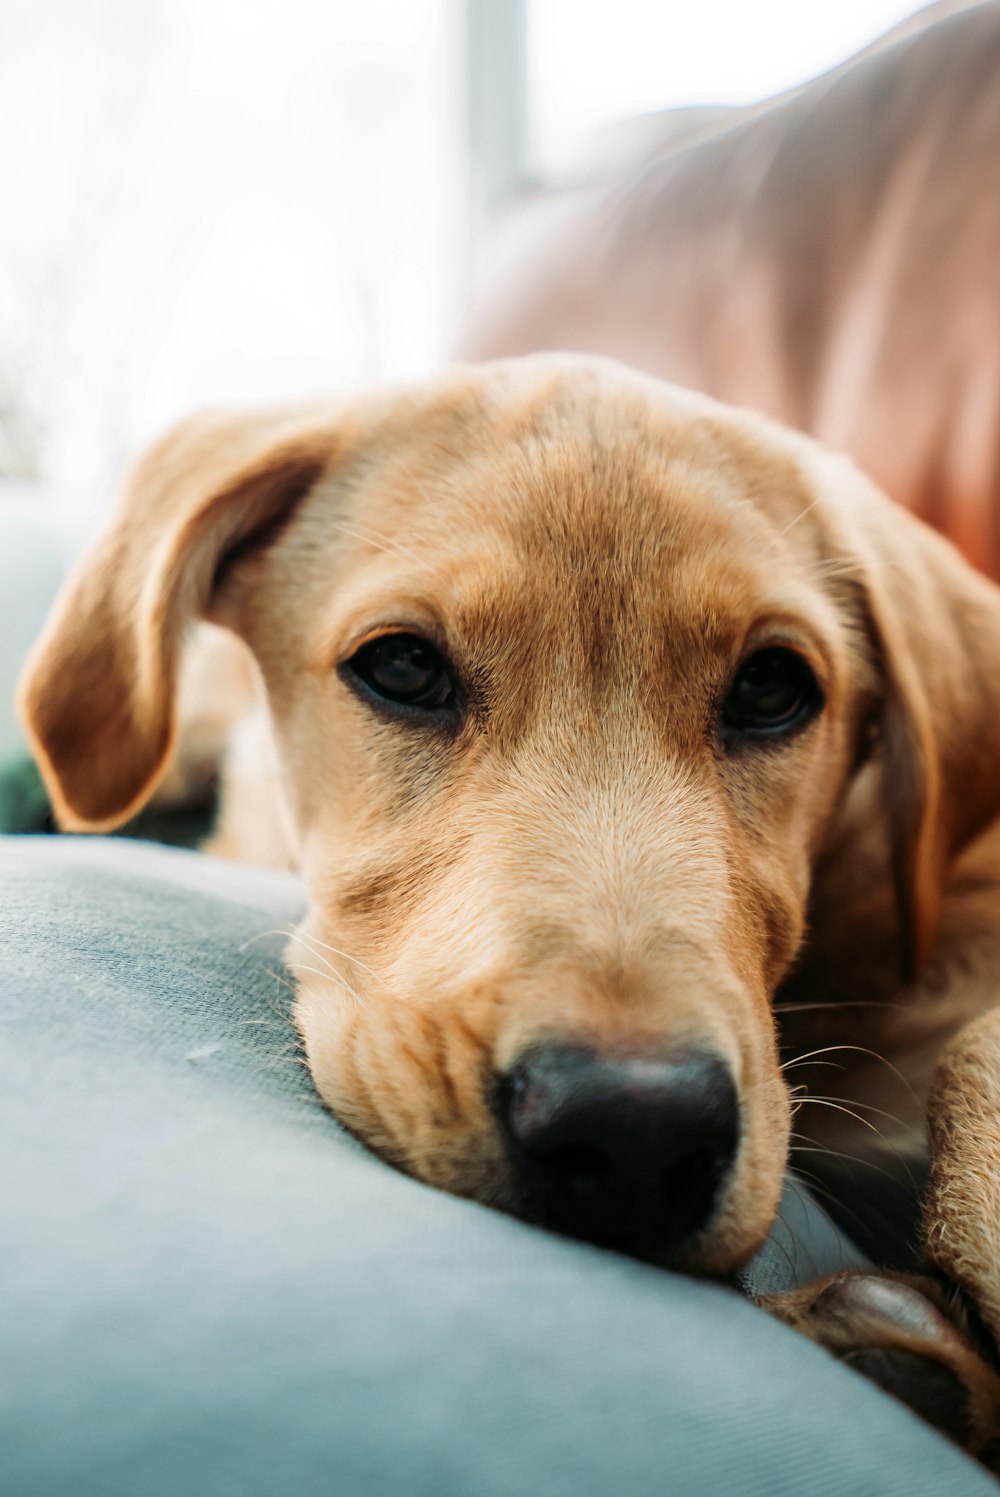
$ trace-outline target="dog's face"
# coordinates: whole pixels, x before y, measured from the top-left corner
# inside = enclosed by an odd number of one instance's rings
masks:
[[[771,426],[595,361],[536,358],[468,372],[414,394],[269,429],[197,427],[154,454],[136,479],[148,502],[136,542],[118,537],[84,568],[31,669],[24,701],[65,814],[95,824],[126,813],[146,794],[170,743],[150,696],[175,669],[175,629],[197,610],[233,627],[250,643],[264,676],[312,908],[291,955],[299,980],[296,1014],[318,1090],[340,1119],[378,1152],[424,1180],[650,1259],[713,1273],[732,1270],[760,1243],[773,1218],[786,1158],[790,1106],[778,1065],[771,998],[803,943],[811,874],[886,689],[884,611],[874,622],[853,571],[838,553],[849,543],[832,494],[847,472]],[[77,771],[82,704],[56,685],[71,672],[94,681],[116,674],[133,683],[105,714],[105,783]],[[133,584],[92,632],[106,653],[81,666],[79,610],[94,607],[95,575],[149,569],[155,544],[160,546],[160,582]],[[129,760],[121,724],[141,746]]]
[[[578,376],[418,407],[367,455],[359,477],[342,473],[304,505],[280,542],[241,575],[233,600],[268,683],[314,908],[292,957],[299,975],[298,1020],[317,1087],[338,1116],[379,1151],[427,1180],[653,1256],[727,1267],[764,1235],[774,1210],[786,1153],[789,1107],[777,1067],[770,998],[801,941],[810,865],[852,751],[851,642],[812,576],[817,559],[806,535],[780,534],[813,497],[790,463],[718,423],[696,433],[685,405],[651,410],[644,391]]]

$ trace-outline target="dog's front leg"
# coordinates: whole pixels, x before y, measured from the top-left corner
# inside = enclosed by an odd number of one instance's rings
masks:
[[[1000,1347],[1000,1007],[995,1007],[963,1028],[943,1053],[928,1103],[931,1169],[924,1219],[925,1251],[930,1262],[969,1296],[996,1345]]]
[[[993,1469],[1000,1472],[1000,1377],[997,1372],[1000,1341],[1000,1006],[966,1025],[943,1052],[928,1102],[931,1167],[924,1219],[924,1249],[933,1277],[859,1272],[840,1274],[794,1291],[761,1300],[763,1306],[895,1395]]]

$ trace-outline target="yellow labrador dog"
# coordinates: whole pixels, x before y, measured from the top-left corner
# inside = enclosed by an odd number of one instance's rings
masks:
[[[913,1403],[984,1459],[1000,1425],[993,1347],[1000,1334],[1000,659],[1000,591],[839,458],[763,419],[586,356],[543,355],[458,370],[422,387],[332,407],[196,417],[169,435],[140,462],[113,522],[70,580],[24,674],[20,706],[64,826],[114,828],[148,800],[172,760],[182,645],[196,619],[220,623],[249,645],[264,686],[275,754],[227,813],[227,836],[270,843],[301,866],[312,904],[294,948],[300,968],[296,1015],[318,1091],[342,1121],[383,1156],[428,1182],[658,1264],[717,1276],[734,1272],[762,1242],[774,1218],[793,1129],[793,1095],[780,1058],[776,1004],[788,1053],[837,1045],[856,1065],[854,1094],[879,1107],[885,1056],[907,1079],[912,1111],[897,1120],[900,1146],[919,1156],[928,1108],[932,1164],[924,1230],[926,1258],[948,1284],[866,1275],[819,1284],[772,1307]]]

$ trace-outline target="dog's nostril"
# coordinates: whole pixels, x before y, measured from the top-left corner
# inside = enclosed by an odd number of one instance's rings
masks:
[[[582,1178],[598,1176],[610,1168],[610,1160],[596,1148],[585,1144],[566,1144],[556,1146],[549,1150],[542,1148],[536,1149],[536,1157],[551,1168],[578,1176]]]
[[[666,1169],[662,1178],[662,1192],[665,1202],[687,1199],[711,1185],[713,1195],[719,1178],[718,1172],[719,1158],[711,1149],[701,1149],[682,1157]]]
[[[731,1165],[739,1137],[739,1106],[728,1067],[716,1056],[689,1053],[664,1060],[644,1056],[606,1057],[581,1047],[547,1046],[528,1054],[500,1081],[499,1110],[526,1213],[548,1225],[595,1240],[647,1251],[678,1244],[702,1229],[710,1219],[721,1183]]]

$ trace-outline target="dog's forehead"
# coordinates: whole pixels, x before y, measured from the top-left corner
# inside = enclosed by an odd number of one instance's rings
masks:
[[[789,557],[800,558],[799,580],[817,556],[812,527],[796,523],[818,503],[815,490],[794,449],[775,429],[681,390],[597,368],[548,371],[548,376],[446,391],[386,420],[362,453],[346,519],[352,533],[352,570],[366,553],[381,577],[416,567],[445,594],[471,607],[476,596],[513,589],[537,616],[575,596],[590,606],[606,601],[626,623],[630,604],[688,611],[697,600],[743,615],[752,596],[789,586]]]

